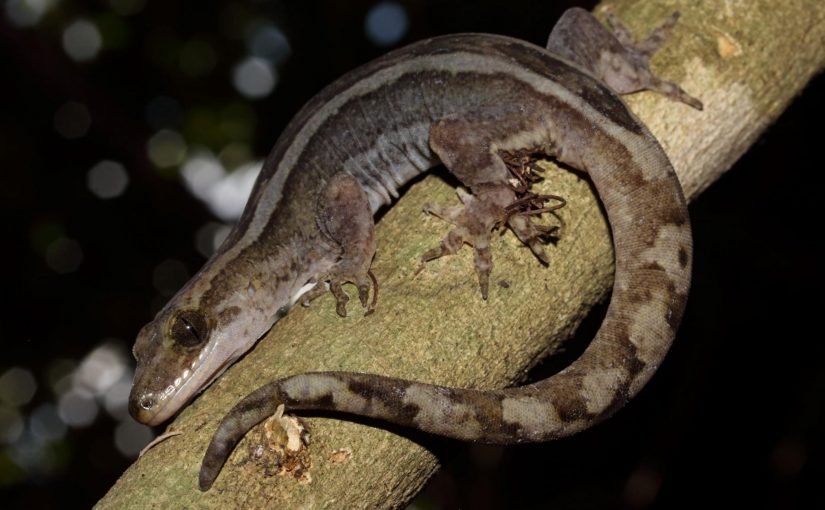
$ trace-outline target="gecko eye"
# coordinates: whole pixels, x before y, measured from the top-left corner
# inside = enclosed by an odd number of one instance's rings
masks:
[[[200,345],[208,339],[209,331],[208,325],[206,319],[200,312],[193,310],[183,310],[174,315],[171,321],[170,332],[170,336],[174,342],[184,347],[195,347]]]

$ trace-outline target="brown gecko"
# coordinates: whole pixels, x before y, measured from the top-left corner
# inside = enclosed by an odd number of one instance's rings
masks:
[[[133,351],[138,363],[129,409],[138,422],[161,424],[249,349],[293,303],[329,290],[336,296],[338,313],[346,316],[344,283],[355,283],[363,306],[376,286],[369,269],[376,247],[372,214],[397,196],[397,190],[415,176],[442,162],[471,192],[460,194],[464,207],[433,207],[430,211],[456,225],[437,247],[421,257],[428,260],[456,252],[465,243],[472,245],[482,298],[487,298],[492,261],[490,239],[492,230],[505,223],[543,263],[549,260],[541,244],[546,230],[533,224],[527,211],[512,208],[513,204],[532,203],[512,181],[506,160],[520,154],[547,156],[588,173],[604,205],[613,234],[616,264],[614,289],[605,320],[585,353],[560,373],[530,385],[496,391],[457,389],[369,374],[334,372],[300,374],[267,384],[238,403],[223,420],[206,452],[200,474],[201,490],[210,488],[230,452],[245,433],[284,404],[288,410],[320,409],[373,417],[460,440],[505,444],[544,441],[572,434],[605,419],[638,393],[659,366],[671,344],[683,312],[690,282],[692,242],[686,203],[672,167],[657,141],[616,95],[650,88],[700,110],[702,104],[676,85],[653,76],[647,62],[676,20],[677,14],[639,44],[611,17],[612,34],[583,9],[570,9],[562,16],[550,35],[546,49],[508,37],[479,34],[452,35],[425,40],[392,52],[345,75],[313,98],[288,125],[265,162],[243,216],[221,248],[139,334]]]

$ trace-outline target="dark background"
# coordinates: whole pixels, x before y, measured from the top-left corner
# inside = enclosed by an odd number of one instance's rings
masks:
[[[151,2],[129,15],[119,15],[112,7],[142,3],[135,0],[58,3],[33,27],[16,27],[7,14],[0,18],[0,206],[2,210],[3,307],[0,316],[0,377],[14,366],[30,371],[38,385],[31,399],[16,406],[26,428],[16,440],[0,444],[0,500],[5,508],[90,507],[132,461],[114,447],[114,432],[123,420],[101,410],[90,426],[68,427],[60,437],[35,442],[30,429],[35,410],[55,404],[61,392],[56,381],[103,342],[125,360],[136,332],[179,285],[205,261],[194,240],[198,229],[217,220],[182,184],[176,168],[158,169],[147,159],[146,142],[161,126],[178,131],[190,147],[203,146],[217,153],[230,143],[252,158],[263,158],[287,121],[314,93],[346,71],[387,51],[364,36],[364,18],[375,2]],[[670,356],[646,390],[613,420],[573,438],[549,444],[515,448],[453,447],[445,457],[448,466],[415,502],[416,508],[662,508],[734,505],[750,508],[825,507],[821,490],[825,412],[825,348],[814,318],[822,311],[821,164],[822,129],[813,123],[825,117],[823,78],[819,76],[734,168],[691,205],[696,248],[694,284],[685,320]],[[503,33],[542,44],[567,2],[529,1],[440,2],[401,1],[410,20],[407,32],[396,46],[432,35],[464,31]],[[230,80],[233,67],[249,53],[243,30],[256,20],[272,22],[286,34],[292,53],[276,66],[280,80],[271,95],[253,101],[240,95]],[[79,16],[93,21],[103,33],[103,48],[91,62],[74,62],[61,47],[62,30]],[[122,163],[130,180],[122,196],[101,201],[87,188],[87,171],[104,158]],[[92,121],[86,135],[68,140],[54,129],[55,113],[68,101],[83,103]],[[160,119],[147,114],[147,105],[158,96],[173,97],[181,108]],[[227,107],[241,112],[242,127],[231,132],[216,127]],[[208,65],[186,67],[181,52],[206,45]]]

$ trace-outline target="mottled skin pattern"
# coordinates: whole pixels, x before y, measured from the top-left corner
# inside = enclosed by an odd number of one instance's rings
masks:
[[[492,260],[489,241],[492,230],[503,220],[544,262],[548,259],[538,241],[542,232],[523,215],[506,216],[503,210],[517,198],[501,154],[524,152],[543,154],[589,173],[603,203],[613,232],[616,266],[614,290],[604,323],[583,355],[563,371],[539,383],[498,391],[455,389],[373,375],[337,372],[302,374],[270,383],[241,401],[221,423],[207,451],[200,474],[200,489],[210,488],[230,452],[247,431],[284,404],[287,410],[322,409],[373,417],[457,439],[502,444],[547,440],[575,433],[609,416],[642,388],[663,360],[680,321],[689,287],[692,241],[685,202],[672,167],[658,143],[605,83],[611,83],[624,92],[650,88],[696,107],[702,106],[675,85],[652,76],[646,62],[676,18],[635,47],[625,29],[614,22],[615,37],[582,9],[571,9],[558,22],[545,49],[507,37],[471,34],[434,38],[397,50],[343,77],[320,93],[293,119],[268,158],[241,221],[223,247],[139,335],[134,351],[139,362],[129,408],[137,420],[155,425],[168,418],[266,332],[307,282],[328,282],[341,314],[346,313],[342,282],[355,282],[363,305],[371,286],[369,267],[376,247],[371,214],[394,198],[402,184],[441,161],[472,193],[462,195],[463,207],[434,207],[431,211],[456,225],[440,245],[422,256],[426,260],[455,252],[464,244],[472,244],[482,296],[486,297]]]

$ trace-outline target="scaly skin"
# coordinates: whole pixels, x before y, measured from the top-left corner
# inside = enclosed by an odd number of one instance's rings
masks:
[[[139,363],[129,408],[137,420],[154,425],[165,420],[270,328],[277,312],[292,303],[306,282],[329,281],[343,314],[345,299],[339,285],[347,280],[358,284],[365,304],[369,266],[375,249],[371,213],[396,196],[399,186],[441,161],[473,193],[463,198],[465,208],[441,208],[440,213],[457,226],[427,258],[453,253],[465,242],[473,245],[482,296],[486,296],[492,259],[488,237],[516,197],[502,154],[541,153],[589,173],[604,206],[613,233],[616,261],[615,286],[605,320],[585,353],[562,372],[535,384],[498,391],[455,389],[374,375],[337,372],[302,374],[269,383],[238,403],[221,424],[204,458],[199,483],[204,491],[212,485],[226,457],[246,431],[284,404],[287,410],[320,409],[369,416],[456,439],[505,444],[547,440],[575,433],[609,416],[642,389],[666,355],[681,318],[689,289],[692,243],[687,208],[677,179],[662,148],[605,82],[626,92],[649,87],[697,107],[701,104],[673,84],[656,79],[647,68],[647,57],[663,39],[661,31],[639,45],[640,51],[624,47],[583,10],[568,10],[555,28],[546,49],[507,37],[473,34],[440,37],[402,48],[346,75],[316,96],[291,122],[269,156],[242,219],[220,251],[139,335],[134,351]],[[506,224],[544,261],[546,256],[536,240],[541,234],[523,215],[509,217]]]

